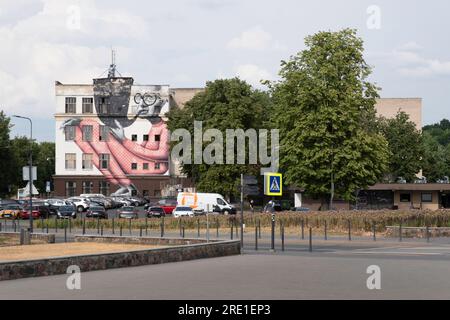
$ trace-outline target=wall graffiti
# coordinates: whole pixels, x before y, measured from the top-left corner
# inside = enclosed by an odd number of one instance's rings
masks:
[[[169,86],[133,86],[133,78],[107,78],[105,79],[94,79],[94,101],[97,117],[87,117],[80,119],[67,119],[60,128],[73,125],[76,129],[76,137],[74,141],[83,154],[92,154],[93,164],[110,183],[118,186],[119,190],[114,195],[133,194],[138,191],[131,181],[130,176],[151,175],[169,175],[169,133],[165,121],[160,117],[169,110]],[[83,129],[86,125],[92,128],[89,140],[83,134]]]

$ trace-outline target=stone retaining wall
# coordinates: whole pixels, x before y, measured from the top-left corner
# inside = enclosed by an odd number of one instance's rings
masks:
[[[427,227],[402,227],[402,237],[407,238],[427,238]],[[429,230],[429,238],[446,237],[450,237],[450,228],[446,228],[430,227]],[[399,238],[400,230],[400,226],[387,226],[385,236],[389,238],[389,237],[394,238]]]
[[[33,238],[31,239],[42,241],[48,243],[55,243],[55,234],[37,233],[32,233],[31,237]],[[20,232],[0,232],[0,237],[8,238],[11,239],[15,239],[19,240],[20,238]]]
[[[17,261],[0,263],[0,281],[31,277],[48,276],[61,274],[65,274],[69,266],[75,265],[80,267],[81,272],[148,265],[217,257],[235,255],[240,254],[240,240],[235,241],[230,241],[206,242],[188,245],[133,251],[128,252],[96,254],[77,256],[72,256],[24,261]],[[80,242],[86,241],[91,242],[104,242],[119,243],[118,237],[106,237],[102,241],[99,237],[79,236],[76,240]],[[170,239],[142,238],[140,243],[146,243],[150,244],[163,243],[167,244],[174,243],[174,239]],[[123,243],[137,243],[135,239],[131,237],[122,237]],[[186,243],[195,241],[185,239]]]

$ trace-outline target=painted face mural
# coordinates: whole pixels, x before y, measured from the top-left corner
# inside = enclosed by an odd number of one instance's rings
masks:
[[[169,175],[169,133],[166,124],[160,116],[169,111],[169,86],[133,86],[133,78],[107,78],[105,79],[94,79],[94,98],[95,108],[98,118],[70,119],[64,122],[61,128],[68,126],[76,126],[75,142],[84,154],[91,154],[94,166],[99,170],[110,183],[120,186],[119,190],[114,194],[131,194],[137,191],[129,177],[135,175]]]

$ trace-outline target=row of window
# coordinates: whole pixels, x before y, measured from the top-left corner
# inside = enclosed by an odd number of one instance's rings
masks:
[[[77,112],[76,108],[77,102],[77,98],[75,97],[66,97],[65,100],[65,113],[70,114],[76,114]],[[93,114],[93,107],[94,103],[93,98],[82,98],[82,113],[85,114]]]
[[[77,168],[76,153],[65,153],[65,170],[76,170]],[[82,170],[93,170],[93,154],[84,153],[82,156]],[[110,158],[110,154],[99,154],[100,165],[100,169],[109,169]],[[142,163],[142,170],[150,170],[150,163]],[[131,170],[138,170],[139,168],[138,163],[131,163]],[[161,166],[160,163],[154,163],[154,168],[152,169],[159,170]]]
[[[433,201],[433,197],[432,193],[422,193],[421,196],[421,202],[424,203],[432,203]],[[409,193],[401,193],[400,196],[400,202],[406,203],[407,202],[411,202],[411,194]]]
[[[82,135],[82,140],[88,142],[93,142],[93,125],[86,125],[81,127]],[[65,141],[74,141],[76,138],[76,126],[65,126]],[[109,141],[109,137],[110,129],[108,126],[101,125],[99,129],[99,141],[105,141],[105,142]],[[149,134],[144,134],[143,137],[143,141],[145,142],[149,141]],[[135,142],[138,141],[138,135],[133,134],[131,140]],[[159,142],[161,139],[160,135],[155,135],[154,138],[155,142]]]
[[[82,181],[82,194],[88,194],[99,193],[109,197],[110,193],[110,183],[103,181],[99,182],[98,187],[98,192],[94,187],[94,183],[90,181]],[[66,189],[66,197],[73,197],[78,195],[77,188],[77,183],[72,181],[67,181],[65,185]],[[161,190],[154,190],[154,197],[161,197]],[[143,196],[150,196],[149,190],[143,190]]]
[[[92,142],[93,138],[93,126],[91,125],[81,126],[82,136],[82,140],[88,142]],[[74,126],[67,126],[63,129],[65,129],[65,140],[68,141],[74,141],[76,138],[76,127]],[[110,129],[109,127],[102,125],[99,128],[99,141],[109,141],[109,137]]]
[[[65,185],[66,185],[66,196],[68,197],[72,197],[77,196],[77,183],[72,181],[67,181]],[[89,181],[83,181],[82,184],[82,194],[90,194],[94,193],[94,183]],[[110,194],[110,183],[109,183],[105,181],[101,181],[100,183],[99,181],[99,193],[109,197]]]

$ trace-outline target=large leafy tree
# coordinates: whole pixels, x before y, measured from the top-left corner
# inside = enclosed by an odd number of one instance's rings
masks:
[[[203,133],[208,129],[219,129],[225,142],[226,129],[244,129],[259,129],[268,115],[267,111],[270,100],[267,94],[254,89],[244,81],[237,78],[223,79],[207,82],[205,91],[198,94],[182,109],[174,108],[168,114],[168,128],[172,133],[177,129],[186,129],[191,133],[193,146],[194,140],[194,121],[202,121]],[[246,164],[222,164],[182,164],[182,171],[193,180],[199,191],[217,192],[230,197],[237,193],[241,174],[258,174],[258,165],[250,165],[247,157]],[[203,147],[207,146],[210,142],[205,142]],[[226,160],[224,145],[224,161]],[[192,146],[192,160],[194,150]],[[172,148],[177,144],[173,143]]]
[[[450,145],[446,147],[440,144],[429,132],[425,131],[423,134],[423,142],[424,154],[422,164],[423,162],[423,175],[427,178],[429,182],[435,182],[440,179],[446,176],[449,177],[450,175]]]
[[[3,111],[0,111],[0,183],[0,195],[3,196],[9,194],[11,186],[11,182],[12,176],[11,168],[13,163],[13,155],[11,151],[10,140],[10,132],[11,126],[10,119],[5,115]]]
[[[395,118],[386,119],[384,118],[380,119],[380,126],[383,133],[388,142],[391,155],[389,159],[389,169],[388,180],[392,182],[401,177],[405,178],[407,181],[411,182],[415,179],[416,175],[421,169],[423,154],[423,148],[421,132],[416,129],[415,123],[409,120],[409,115],[402,111],[397,114]]]
[[[450,121],[446,119],[444,119],[439,123],[435,124],[426,126],[422,130],[427,133],[437,142],[442,146],[446,146],[450,145]]]
[[[275,103],[273,122],[280,129],[281,145],[280,154],[286,182],[304,188],[308,194],[320,197],[324,200],[328,198],[331,206],[335,194],[345,199],[353,199],[356,191],[376,183],[383,175],[387,168],[389,152],[386,139],[379,133],[376,124],[376,115],[375,106],[378,88],[367,80],[372,71],[363,58],[363,42],[356,34],[355,30],[347,29],[337,32],[320,32],[305,39],[307,49],[291,57],[289,61],[283,61],[280,73],[281,81],[269,84]]]

